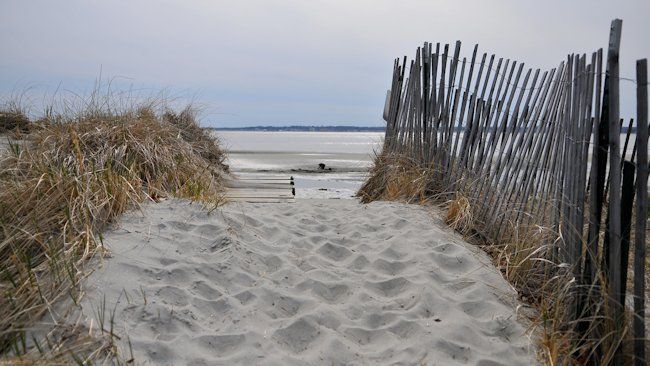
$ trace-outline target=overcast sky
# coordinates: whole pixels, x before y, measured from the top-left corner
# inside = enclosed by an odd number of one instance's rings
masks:
[[[205,107],[204,123],[216,126],[286,125],[293,124],[380,125],[385,92],[390,82],[393,59],[404,55],[413,56],[416,48],[425,41],[450,43],[459,40],[463,41],[463,55],[469,56],[474,43],[479,43],[479,50],[521,61],[532,67],[547,69],[554,67],[571,52],[590,52],[607,47],[610,22],[617,17],[623,19],[621,76],[635,78],[635,59],[650,57],[650,0],[445,1],[404,0],[396,1],[321,1],[317,0],[285,1],[257,0],[208,1],[190,0],[58,1],[0,0],[0,93],[6,95],[29,87],[32,93],[52,93],[58,88],[81,94],[88,92],[101,73],[103,80],[113,79],[116,86],[152,93],[165,88],[174,97],[192,99]],[[622,82],[622,116],[635,117],[634,84]]]

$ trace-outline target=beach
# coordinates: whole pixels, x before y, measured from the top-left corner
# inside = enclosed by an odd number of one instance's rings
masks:
[[[534,349],[524,326],[518,322],[516,294],[482,251],[468,244],[442,222],[436,209],[399,203],[379,202],[363,205],[354,200],[297,199],[295,203],[281,204],[230,203],[209,214],[198,204],[176,199],[144,205],[142,210],[130,212],[104,236],[104,244],[112,254],[91,264],[98,267],[84,282],[85,296],[71,319],[81,320],[91,332],[98,332],[97,309],[103,308],[115,319],[111,327],[119,337],[120,356],[146,364],[314,364],[377,364],[432,365],[437,364],[524,365],[535,364]]]

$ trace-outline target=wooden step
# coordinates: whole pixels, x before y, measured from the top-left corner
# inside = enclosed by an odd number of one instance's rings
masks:
[[[261,176],[249,177],[231,179],[226,181],[226,198],[231,201],[242,202],[271,203],[288,202],[294,201],[295,195],[295,190],[293,177]]]

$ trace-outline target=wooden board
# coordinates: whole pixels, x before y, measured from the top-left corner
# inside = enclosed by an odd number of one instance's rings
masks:
[[[240,202],[265,203],[278,203],[293,202],[295,197],[295,191],[293,177],[267,176],[257,176],[253,177],[246,177],[234,179],[226,181],[226,197],[229,201]]]

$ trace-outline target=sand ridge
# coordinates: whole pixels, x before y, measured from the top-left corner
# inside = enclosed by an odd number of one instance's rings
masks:
[[[105,299],[105,307],[115,310],[115,325],[123,355],[128,359],[131,347],[137,364],[181,364],[374,365],[378,364],[429,365],[475,364],[480,365],[527,365],[536,363],[533,348],[513,309],[515,293],[482,252],[466,243],[431,214],[432,209],[397,203],[379,202],[363,205],[354,200],[299,200],[292,204],[230,203],[209,215],[199,205],[176,199],[144,206],[143,212],[129,212],[118,226],[105,234],[104,242],[113,254],[85,281],[87,295],[81,305],[87,323],[94,317],[99,299]]]

